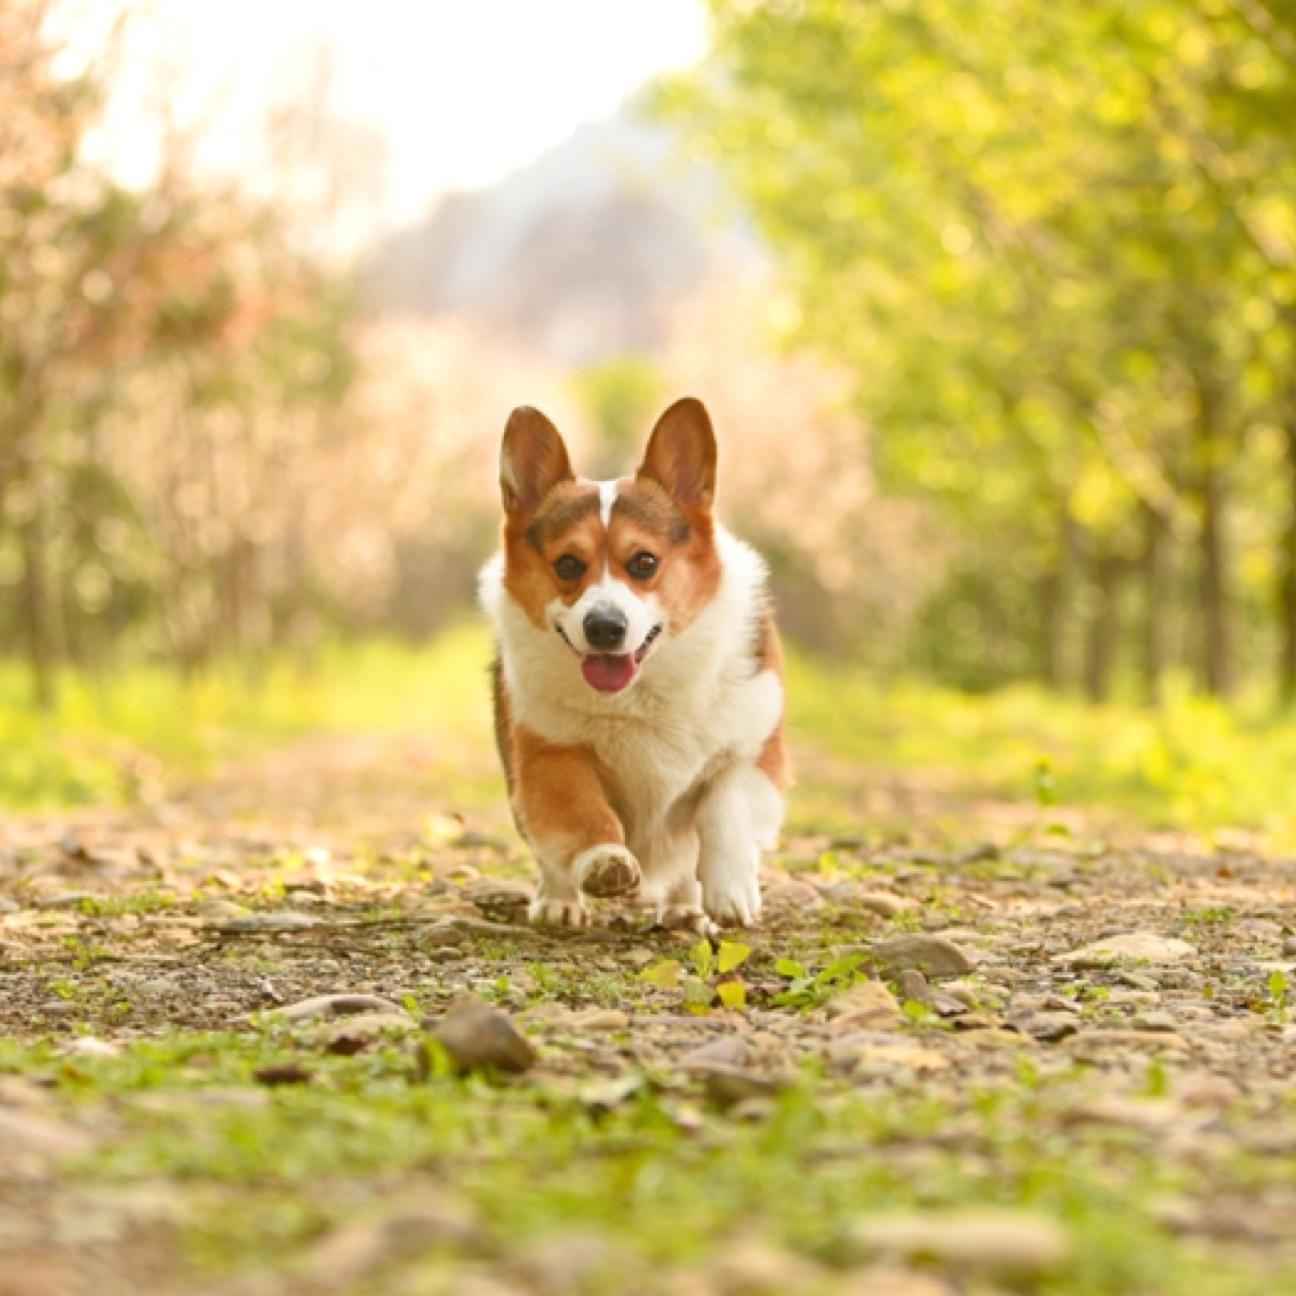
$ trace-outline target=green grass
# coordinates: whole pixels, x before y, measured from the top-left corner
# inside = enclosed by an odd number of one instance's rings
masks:
[[[795,653],[790,660],[790,727],[798,743],[859,765],[859,784],[891,775],[912,776],[951,792],[1083,807],[1146,825],[1211,833],[1228,828],[1252,829],[1285,846],[1296,843],[1296,802],[1288,795],[1296,758],[1296,719],[1255,704],[1232,709],[1180,691],[1156,709],[1123,703],[1095,708],[1024,686],[977,697],[913,679],[882,683],[859,670],[825,666]],[[0,807],[44,807],[145,798],[158,781],[199,774],[220,763],[313,734],[354,732],[433,735],[447,747],[489,759],[489,707],[485,671],[491,648],[479,625],[453,628],[423,650],[387,643],[331,646],[307,663],[280,658],[254,675],[230,666],[184,684],[163,667],[127,667],[97,682],[70,674],[61,681],[59,710],[53,718],[38,715],[23,703],[24,682],[17,666],[0,666]],[[805,804],[816,801],[813,768],[806,768]]]
[[[873,1212],[913,1207],[1020,1205],[1059,1218],[1073,1238],[1072,1260],[1028,1290],[1057,1296],[1193,1296],[1200,1291],[1255,1296],[1291,1289],[1295,1274],[1263,1273],[1198,1255],[1155,1222],[1156,1205],[1170,1195],[1195,1194],[1194,1174],[1172,1167],[1118,1130],[1046,1135],[1086,1079],[1081,1069],[1025,1077],[1017,1087],[951,1086],[944,1097],[896,1088],[884,1094],[853,1094],[807,1067],[762,1121],[703,1115],[697,1087],[650,1075],[609,1111],[579,1090],[415,1075],[408,1045],[343,1059],[305,1053],[307,1035],[280,1028],[265,1035],[180,1033],[133,1045],[119,1058],[74,1060],[0,1042],[0,1069],[46,1079],[61,1105],[90,1112],[107,1101],[116,1113],[113,1135],[79,1165],[79,1181],[113,1186],[164,1179],[197,1208],[186,1213],[184,1240],[190,1261],[213,1271],[292,1267],[315,1236],[354,1215],[356,1186],[372,1175],[434,1183],[453,1165],[450,1187],[478,1209],[493,1235],[514,1247],[533,1237],[584,1227],[607,1233],[650,1266],[689,1265],[739,1230],[751,1231],[833,1267],[858,1261],[851,1225]],[[250,1083],[257,1067],[305,1062],[310,1082],[272,1091],[261,1105],[219,1098]],[[1213,1168],[1212,1192],[1247,1182],[1254,1169],[1242,1154]],[[646,1290],[614,1281],[600,1291]]]

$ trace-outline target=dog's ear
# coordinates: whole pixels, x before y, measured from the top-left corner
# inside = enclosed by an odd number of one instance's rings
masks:
[[[714,497],[717,453],[714,434],[709,416],[702,402],[692,397],[685,397],[670,406],[655,424],[638,476],[652,480],[664,487],[678,503],[691,510],[709,510]]]
[[[532,511],[555,485],[573,477],[567,450],[561,436],[551,421],[541,411],[529,406],[522,406],[513,410],[507,422],[502,441],[500,461],[500,484],[505,510],[510,513]]]

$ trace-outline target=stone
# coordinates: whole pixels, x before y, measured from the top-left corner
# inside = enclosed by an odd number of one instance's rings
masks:
[[[409,1033],[417,1029],[417,1024],[408,1014],[399,1011],[363,1013],[341,1019],[329,1027],[325,1047],[328,1052],[343,1056],[350,1056],[386,1039]]]
[[[1012,1019],[1010,1024],[1022,1033],[1042,1042],[1054,1042],[1077,1033],[1079,1026],[1079,1019],[1074,1013],[1058,1011],[1044,1011]]]
[[[894,917],[903,912],[919,909],[919,902],[911,898],[882,892],[864,892],[854,897],[854,901],[859,907],[885,918]]]
[[[379,1013],[401,1013],[400,1006],[387,999],[373,995],[343,992],[315,996],[273,1010],[274,1015],[293,1021],[303,1021],[315,1019]]]
[[[517,1074],[527,1071],[535,1064],[536,1056],[533,1048],[506,1015],[477,998],[468,996],[457,1000],[432,1034],[460,1071],[486,1070]]]
[[[376,1219],[363,1219],[344,1224],[324,1237],[309,1253],[307,1265],[311,1273],[328,1286],[347,1290],[382,1266],[410,1260],[435,1247],[468,1245],[476,1238],[478,1228],[469,1212],[455,1201],[425,1192]]]
[[[951,941],[938,935],[924,934],[907,934],[894,937],[874,945],[867,951],[870,959],[887,971],[897,975],[907,969],[916,969],[929,977],[960,976],[972,971],[973,963],[965,951]]]
[[[1080,949],[1053,957],[1055,963],[1076,968],[1100,968],[1125,963],[1145,963],[1155,965],[1176,963],[1196,955],[1197,949],[1186,941],[1149,932],[1132,932],[1109,936]]]
[[[587,1030],[604,1030],[611,1031],[628,1029],[630,1025],[630,1018],[623,1010],[594,1008],[568,1015],[566,1024],[576,1028]]]
[[[677,1064],[680,1070],[700,1074],[718,1068],[740,1068],[751,1061],[755,1050],[746,1039],[738,1035],[725,1035],[697,1047],[682,1056]]]
[[[707,1100],[722,1110],[728,1110],[741,1103],[772,1100],[784,1086],[778,1079],[762,1075],[736,1067],[714,1066],[705,1071],[704,1091]]]
[[[870,1252],[938,1262],[958,1271],[1015,1277],[1037,1275],[1055,1269],[1067,1259],[1071,1249],[1068,1234],[1058,1222],[1040,1213],[1013,1209],[971,1208],[962,1210],[882,1213],[857,1222],[851,1238]]]
[[[823,1280],[823,1274],[817,1265],[789,1251],[777,1248],[758,1238],[741,1238],[727,1245],[715,1258],[710,1267],[711,1290],[723,1296],[782,1296],[786,1293],[815,1289]]]
[[[825,1004],[825,1012],[835,1032],[841,1033],[896,1022],[902,1015],[900,1005],[884,982],[876,980],[866,980],[835,996]]]
[[[825,902],[817,889],[808,883],[795,881],[788,881],[773,885],[765,890],[762,897],[764,908],[768,911],[782,915],[813,911],[822,908]]]
[[[301,930],[317,926],[322,920],[314,916],[293,911],[262,911],[214,921],[211,925],[217,932],[228,934],[246,934],[287,932]]]
[[[951,1064],[949,1059],[932,1049],[903,1042],[902,1043],[864,1044],[848,1049],[844,1047],[833,1051],[833,1061],[847,1068],[855,1075],[884,1076],[900,1068],[922,1075],[930,1074],[947,1069]]]

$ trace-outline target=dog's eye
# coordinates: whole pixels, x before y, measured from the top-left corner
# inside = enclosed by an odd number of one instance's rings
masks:
[[[644,580],[648,579],[655,574],[659,566],[659,559],[654,555],[645,551],[641,551],[633,556],[626,565],[627,572],[635,579]]]
[[[586,564],[574,555],[564,554],[553,563],[553,570],[560,580],[567,582],[579,579],[584,573],[586,569]]]

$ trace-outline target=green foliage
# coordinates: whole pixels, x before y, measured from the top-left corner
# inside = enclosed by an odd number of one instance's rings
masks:
[[[1245,611],[1246,664],[1269,663],[1281,632],[1284,685],[1296,689],[1296,506],[1289,484],[1296,469],[1296,160],[1296,20],[1281,6],[1163,0],[1041,6],[1022,0],[972,6],[949,0],[920,4],[755,4],[711,0],[713,52],[700,70],[663,88],[662,110],[688,128],[693,147],[727,172],[777,253],[800,307],[794,338],[826,352],[853,373],[884,485],[937,508],[953,544],[946,586],[929,602],[910,660],[967,685],[984,686],[1028,674],[1083,680],[1094,697],[1110,691],[1114,651],[1136,582],[1142,670],[1154,692],[1169,649],[1163,622],[1172,612],[1201,626],[1186,660],[1213,691],[1227,690],[1235,667],[1231,615]],[[1195,568],[1193,585],[1168,583],[1165,557],[1172,550]]]
[[[653,361],[644,356],[631,354],[607,359],[582,370],[574,376],[577,392],[598,430],[601,438],[593,471],[604,476],[621,472],[639,450],[645,427],[656,412],[665,392],[664,380]]]

